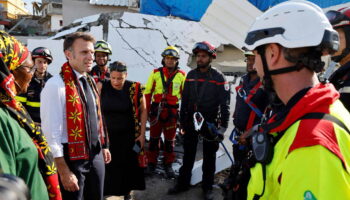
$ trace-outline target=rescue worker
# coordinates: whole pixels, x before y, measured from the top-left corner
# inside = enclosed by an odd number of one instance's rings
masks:
[[[41,121],[40,116],[40,94],[46,83],[48,79],[53,76],[47,71],[48,65],[50,65],[53,59],[52,55],[49,49],[44,47],[36,47],[32,52],[32,57],[34,64],[35,71],[28,88],[26,93],[16,96],[16,99],[20,101],[25,107],[32,118],[34,122],[40,124]]]
[[[230,175],[225,181],[224,189],[227,193],[227,197],[232,195],[232,199],[246,199],[247,197],[246,188],[249,180],[250,174],[248,165],[249,161],[249,152],[248,145],[239,141],[239,137],[246,133],[255,125],[260,123],[262,116],[268,103],[268,95],[264,90],[261,82],[254,67],[255,57],[252,51],[245,51],[244,53],[245,57],[247,74],[243,75],[238,86],[236,88],[236,102],[233,117],[234,130],[232,132],[230,138],[233,143],[233,152],[235,163],[231,166]]]
[[[94,46],[95,52],[95,60],[96,64],[89,73],[94,79],[96,83],[105,80],[109,80],[110,78],[110,74],[108,66],[108,62],[110,59],[111,54],[112,56],[112,48],[110,44],[103,40],[101,40],[96,42]]]
[[[339,63],[342,66],[334,72],[330,78],[330,82],[333,83],[336,88],[340,94],[340,99],[347,109],[350,110],[350,7],[346,7],[338,10],[339,11],[332,10],[327,12],[326,15],[328,18],[334,29],[338,32],[340,40],[340,47],[338,51],[333,55],[332,60]]]
[[[149,161],[148,167],[151,174],[155,171],[160,148],[161,138],[161,134],[163,131],[164,141],[164,147],[163,151],[164,161],[164,167],[167,178],[174,178],[175,176],[172,166],[175,158],[174,148],[178,116],[179,102],[180,101],[185,79],[185,72],[179,69],[178,65],[179,55],[179,50],[173,46],[169,46],[162,52],[161,56],[163,57],[162,62],[163,67],[158,68],[153,70],[148,79],[144,92],[146,99],[146,106],[149,113],[150,125],[150,138],[147,156]]]
[[[209,200],[213,199],[212,185],[214,184],[216,153],[219,147],[219,142],[222,141],[224,133],[227,129],[229,117],[229,111],[230,95],[229,86],[223,74],[211,65],[212,60],[216,58],[216,48],[207,41],[196,43],[192,51],[196,58],[197,68],[190,71],[186,78],[180,112],[180,121],[184,138],[184,149],[183,164],[180,170],[179,176],[174,187],[168,190],[168,194],[173,195],[189,190],[192,169],[194,164],[199,134],[203,137],[203,164],[202,169],[203,173],[202,180],[202,187],[204,199]],[[216,127],[215,130],[209,127],[213,125]]]
[[[259,76],[263,81],[265,89],[275,93],[285,106],[264,124],[252,136],[252,148],[257,162],[251,170],[251,176],[248,186],[248,200],[257,200],[272,199],[276,200],[295,199],[321,200],[334,199],[344,200],[350,198],[350,130],[349,132],[350,114],[339,100],[339,94],[331,83],[319,83],[317,74],[325,68],[320,56],[331,54],[337,51],[339,47],[339,39],[338,34],[332,27],[321,8],[309,1],[295,0],[281,3],[273,7],[257,18],[248,31],[245,41],[245,46],[255,54],[255,67]]]

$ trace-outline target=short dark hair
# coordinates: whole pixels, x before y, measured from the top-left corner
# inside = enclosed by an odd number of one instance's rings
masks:
[[[95,43],[95,39],[94,38],[91,34],[83,32],[75,32],[71,34],[70,34],[65,38],[63,46],[64,47],[64,51],[67,50],[69,50],[72,46],[75,40],[80,39],[82,39],[86,41],[91,41],[89,42]]]
[[[298,68],[305,67],[312,71],[313,71],[317,73],[323,71],[325,63],[321,60],[322,53],[321,49],[318,47],[308,47],[292,48],[288,48],[282,47],[283,54],[285,59],[290,62],[296,64]]]
[[[110,72],[116,71],[119,72],[127,72],[127,67],[125,63],[117,61],[116,61],[112,63],[111,63],[109,67],[110,68]]]

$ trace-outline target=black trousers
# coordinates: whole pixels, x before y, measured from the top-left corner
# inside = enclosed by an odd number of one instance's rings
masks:
[[[73,161],[69,160],[67,150],[68,152],[68,145],[64,145],[64,154],[65,160],[70,170],[74,173],[78,180],[78,184],[80,189],[78,191],[72,192],[66,191],[60,181],[60,184],[63,200],[103,200],[103,193],[105,173],[105,167],[104,160],[101,148],[99,147],[92,148],[89,160],[79,160]]]
[[[192,174],[192,170],[195,160],[196,153],[199,134],[198,132],[194,130],[193,124],[191,124],[185,128],[184,143],[184,149],[183,164],[180,170],[178,179],[177,184],[182,187],[189,187]],[[216,153],[219,147],[219,142],[213,141],[203,140],[203,162],[202,169],[203,173],[202,178],[202,187],[203,191],[211,190],[214,183],[214,177],[216,168],[215,163],[216,165]],[[207,135],[207,131],[208,131],[206,127],[204,127],[200,134]]]

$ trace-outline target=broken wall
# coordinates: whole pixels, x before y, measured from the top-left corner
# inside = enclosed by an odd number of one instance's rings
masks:
[[[192,54],[192,48],[195,43],[201,41],[208,41],[217,47],[229,43],[224,39],[197,22],[190,22],[185,20],[154,16],[135,13],[128,13],[126,12],[115,19],[108,21],[108,34],[107,41],[112,45],[113,53],[111,56],[111,62],[118,60],[126,63],[128,67],[128,79],[145,83],[151,71],[161,66],[161,52],[169,45],[175,45],[180,51],[180,56],[179,65],[184,71],[189,71],[188,63]],[[52,51],[54,60],[48,70],[54,74],[58,73],[62,64],[66,61],[63,52],[63,40],[55,40],[53,39],[61,38],[65,35],[84,29],[89,29],[91,34],[95,36],[96,40],[103,40],[103,29],[102,25],[96,26],[92,25],[91,19],[99,20],[98,17],[94,16],[82,20],[81,24],[64,31],[58,33],[50,39],[44,40],[29,40],[28,43],[29,50],[39,46],[43,46],[48,48]]]

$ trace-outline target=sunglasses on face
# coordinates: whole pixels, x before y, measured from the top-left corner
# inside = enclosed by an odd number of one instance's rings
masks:
[[[331,24],[334,25],[346,20],[349,21],[350,21],[350,18],[342,13],[338,11],[330,10],[332,11],[329,11],[325,14]]]

